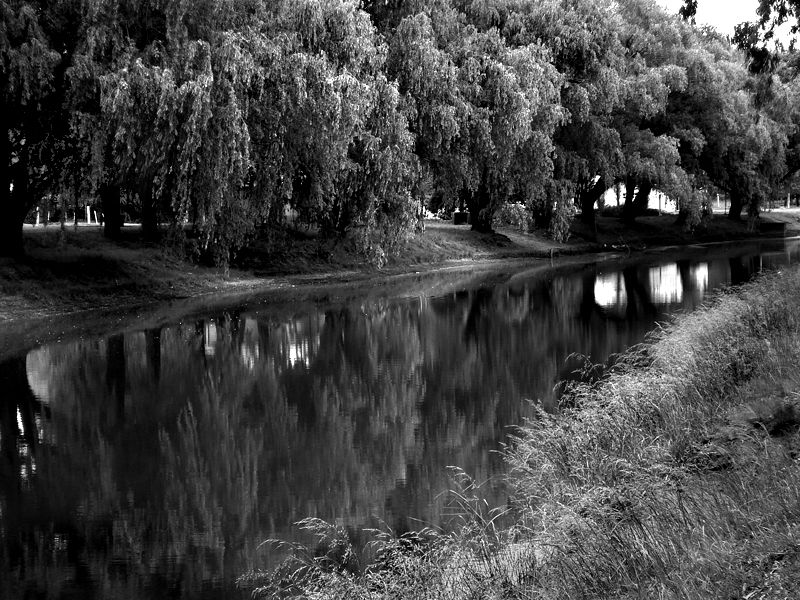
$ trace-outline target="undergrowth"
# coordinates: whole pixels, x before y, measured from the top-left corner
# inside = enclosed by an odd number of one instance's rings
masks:
[[[385,532],[377,536],[371,565],[360,565],[343,529],[312,520],[302,523],[319,535],[315,552],[306,547],[291,547],[289,559],[274,573],[251,573],[239,581],[261,597],[347,598],[354,599],[403,598],[461,599],[494,598],[553,599],[582,598],[708,598],[779,599],[800,597],[800,368],[800,269],[765,276],[719,297],[708,306],[683,317],[631,351],[598,382],[571,386],[558,416],[542,412],[523,427],[505,452],[513,498],[504,510],[490,510],[480,499],[476,484],[460,473],[453,497],[464,518],[454,534],[428,530],[400,537]],[[500,515],[512,524],[498,525]]]

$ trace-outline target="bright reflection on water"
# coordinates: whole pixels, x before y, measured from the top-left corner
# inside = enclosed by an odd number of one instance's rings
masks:
[[[653,303],[659,305],[665,305],[682,302],[683,296],[683,285],[680,272],[677,263],[666,264],[649,269],[647,276],[649,281],[650,289],[650,295]]]
[[[702,262],[691,266],[690,272],[693,284],[695,289],[704,292],[708,289],[709,283],[709,263]]]
[[[627,293],[625,288],[623,275],[619,272],[597,274],[594,289],[594,298],[596,303],[600,306],[609,309],[617,309],[624,312],[627,306]]]
[[[797,245],[758,255],[738,247],[735,256],[705,250],[702,259],[580,267],[548,274],[507,273],[442,295],[370,300],[303,310],[277,305],[255,312],[229,311],[142,331],[128,331],[43,346],[0,364],[0,597],[83,598],[228,598],[240,596],[233,583],[238,574],[276,558],[261,542],[267,538],[297,539],[292,522],[314,515],[351,527],[355,537],[362,528],[385,523],[397,530],[447,524],[444,490],[450,487],[446,466],[458,465],[481,481],[503,472],[503,462],[495,452],[511,427],[534,415],[527,398],[555,408],[554,386],[580,365],[573,352],[601,361],[635,343],[670,312],[691,310],[718,286],[745,281],[753,272],[796,260]],[[501,506],[506,497],[499,482],[487,487],[488,500]]]

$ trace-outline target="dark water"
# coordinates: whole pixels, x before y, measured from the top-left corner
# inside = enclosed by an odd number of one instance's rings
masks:
[[[687,250],[633,262],[606,262],[558,271],[497,273],[446,293],[363,300],[296,310],[286,305],[247,311],[230,310],[161,327],[43,345],[0,364],[0,598],[229,598],[243,595],[235,589],[235,576],[276,559],[272,550],[259,544],[267,538],[297,539],[292,523],[306,516],[317,516],[358,530],[384,524],[400,531],[447,522],[443,491],[451,487],[446,465],[458,465],[481,481],[502,473],[504,464],[495,451],[512,426],[532,415],[530,399],[555,407],[554,386],[581,365],[574,352],[600,362],[636,343],[672,312],[693,310],[714,288],[747,280],[754,272],[800,260],[797,242],[782,245]],[[504,501],[502,485],[489,483],[486,492],[499,505]]]

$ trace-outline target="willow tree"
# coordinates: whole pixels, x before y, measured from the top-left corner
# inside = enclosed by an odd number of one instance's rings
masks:
[[[255,228],[259,211],[247,194],[251,166],[248,111],[261,70],[250,54],[251,39],[264,12],[244,3],[221,0],[190,4],[179,2],[131,2],[127,0],[97,0],[86,5],[83,17],[88,27],[70,74],[73,92],[71,106],[73,136],[81,142],[89,177],[107,213],[107,231],[112,238],[118,234],[120,193],[136,199],[145,235],[156,236],[161,223],[167,223],[180,240],[187,234],[196,238],[198,251],[216,262],[227,262],[231,254]]]
[[[386,50],[369,17],[354,0],[336,0],[266,3],[255,0],[210,0],[199,3],[116,0],[95,0],[84,8],[87,31],[70,74],[73,83],[72,128],[94,188],[100,192],[115,228],[121,190],[137,201],[145,234],[153,236],[164,222],[178,238],[192,237],[200,254],[223,264],[265,223],[281,226],[285,206],[298,211],[300,218],[326,235],[353,238],[360,249],[378,257],[411,230],[420,205],[415,193],[418,170],[396,86],[383,73]]]
[[[406,102],[411,129],[417,136],[417,153],[438,189],[469,208],[474,230],[491,231],[494,212],[503,203],[516,196],[541,197],[552,174],[552,134],[562,115],[558,100],[561,78],[552,65],[548,51],[539,44],[509,45],[494,27],[486,27],[481,21],[442,3],[434,3],[423,12],[406,18],[398,25],[390,42],[389,74],[397,79]]]
[[[671,93],[665,110],[651,126],[678,139],[681,165],[693,180],[697,191],[721,190],[729,194],[731,201],[728,217],[738,221],[745,207],[752,216],[758,213],[763,202],[780,190],[782,177],[791,169],[792,153],[789,137],[795,129],[796,109],[796,95],[791,78],[749,72],[743,53],[730,45],[729,39],[711,30],[698,31],[691,28],[688,32],[683,60],[689,84],[682,90]],[[698,210],[696,206],[681,206],[682,213]]]
[[[739,220],[742,212],[746,207],[750,216],[756,216],[765,202],[772,197],[786,169],[787,130],[779,123],[754,107],[752,96],[743,91],[731,97],[725,109],[729,125],[723,133],[725,148],[721,171],[717,174],[722,188],[728,191],[730,198],[729,218]]]
[[[27,213],[37,202],[40,195],[52,188],[52,182],[58,177],[49,158],[55,154],[58,140],[52,133],[59,125],[59,101],[63,92],[63,84],[60,71],[62,56],[59,50],[51,46],[52,37],[41,20],[42,8],[37,2],[3,1],[0,5],[0,155],[0,206],[5,211],[0,220],[0,256],[14,256],[23,253],[22,226]]]
[[[153,9],[164,23],[163,36],[155,28],[154,39],[142,46],[132,39],[100,79],[100,114],[107,128],[113,162],[110,175],[138,197],[144,234],[154,235],[161,220],[171,223],[175,232],[182,233],[184,223],[191,222],[196,231],[201,249],[218,261],[226,261],[230,249],[243,241],[250,225],[239,197],[249,171],[249,138],[246,123],[249,86],[257,68],[242,49],[241,36],[220,30],[214,23],[213,3],[198,5],[207,12],[197,15],[198,7],[185,9],[183,3],[167,3],[160,14],[157,6]],[[213,20],[207,27],[197,27],[200,17]]]
[[[79,39],[73,61],[67,72],[69,84],[68,105],[70,125],[70,139],[74,154],[70,165],[73,177],[82,179],[89,188],[91,193],[97,193],[104,216],[104,232],[107,237],[117,240],[122,224],[121,203],[121,182],[111,154],[111,123],[107,122],[101,113],[101,78],[117,67],[117,60],[127,52],[130,46],[136,43],[139,20],[127,16],[127,29],[123,30],[121,18],[117,13],[122,8],[116,3],[99,0],[85,5],[82,17],[85,28],[83,36]]]
[[[792,48],[796,40],[792,40],[789,53],[783,52],[783,44],[779,41],[773,46],[776,28],[785,23],[790,25],[791,34],[796,36],[800,27],[800,3],[796,0],[760,0],[751,21],[737,25],[733,42],[746,53],[750,77],[739,74],[735,93],[726,95],[724,104],[725,126],[716,130],[713,139],[723,151],[717,153],[717,160],[712,161],[715,183],[729,192],[731,199],[729,218],[739,220],[745,207],[751,215],[758,214],[761,202],[782,189],[799,168],[797,125],[796,56]],[[698,4],[697,0],[686,0],[680,12],[685,19],[693,20]]]
[[[727,108],[731,100],[746,83],[748,76],[740,53],[730,46],[728,41],[712,30],[697,31],[684,26],[684,50],[679,62],[685,69],[687,84],[681,89],[672,90],[668,97],[665,109],[649,120],[650,129],[676,140],[680,165],[686,177],[672,177],[673,188],[663,190],[676,200],[680,212],[679,221],[690,226],[700,220],[702,200],[713,190],[728,189],[724,163],[730,138],[729,130],[732,123]]]
[[[293,208],[302,222],[318,228],[323,236],[346,238],[380,262],[385,248],[401,240],[419,211],[419,202],[414,193],[417,178],[412,139],[400,109],[397,88],[383,74],[386,51],[368,16],[354,1],[342,0],[290,2],[277,11],[268,34],[252,39],[249,50],[260,69],[256,98],[251,102],[248,120],[251,139],[253,169],[249,185],[268,214],[270,223],[280,225],[285,207]]]
[[[542,225],[559,215],[552,212],[559,198],[573,196],[582,212],[582,218],[590,224],[594,223],[594,205],[623,169],[620,136],[614,125],[613,116],[624,100],[625,52],[619,38],[621,24],[619,12],[604,3],[593,0],[548,0],[535,3],[503,2],[503,10],[497,13],[501,20],[503,34],[512,44],[526,44],[538,40],[551,51],[554,66],[563,77],[560,98],[565,117],[554,133],[555,159],[554,183],[550,187],[551,200],[533,207]]]
[[[548,50],[536,45],[508,47],[497,33],[491,30],[486,33],[476,33],[458,56],[463,94],[468,99],[472,114],[469,118],[469,145],[471,162],[466,192],[474,229],[485,231],[490,230],[494,212],[501,204],[514,197],[520,197],[530,204],[539,201],[546,196],[546,183],[552,176],[553,132],[562,115],[558,100],[561,78],[550,62]]]
[[[620,38],[627,54],[624,102],[615,115],[616,128],[620,133],[625,170],[620,178],[626,189],[623,216],[630,223],[647,209],[650,192],[656,187],[673,195],[680,204],[691,197],[685,193],[687,177],[680,164],[679,139],[660,126],[671,96],[684,91],[687,87],[686,58],[692,38],[690,27],[647,0],[622,0],[618,6],[623,16]]]
[[[614,182],[627,179],[635,189],[641,180],[639,197],[646,202],[650,187],[671,180],[678,161],[675,139],[650,129],[649,120],[663,111],[669,94],[686,86],[683,70],[676,62],[682,42],[680,24],[650,3],[630,0],[610,5],[594,0],[551,0],[535,3],[521,3],[508,0],[495,0],[477,3],[464,3],[478,21],[498,28],[509,45],[540,43],[549,49],[552,63],[564,79],[559,94],[565,116],[554,132],[554,171],[546,201],[532,207],[539,222],[568,221],[565,217],[559,218],[558,205],[569,208],[569,198],[573,197],[587,223],[594,225],[594,205]]]
[[[798,75],[800,71],[800,54],[793,53],[785,56],[776,74],[777,81],[781,83],[782,97],[777,104],[782,115],[779,120],[787,124],[788,144],[786,151],[786,172],[783,177],[782,185],[788,190],[795,190],[792,182],[797,180],[797,175],[800,170],[800,79]]]

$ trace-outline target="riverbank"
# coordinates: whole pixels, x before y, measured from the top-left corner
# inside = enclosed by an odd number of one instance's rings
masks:
[[[555,244],[536,236],[474,235],[465,227],[456,227],[445,223],[431,222],[424,233],[400,255],[380,270],[364,263],[363,258],[348,252],[346,247],[299,234],[269,247],[257,246],[246,249],[238,261],[228,270],[199,265],[158,245],[141,242],[138,226],[125,227],[123,240],[115,244],[103,238],[100,227],[68,227],[61,243],[57,227],[25,228],[26,256],[21,259],[0,261],[0,322],[63,315],[86,310],[99,310],[212,295],[244,293],[250,291],[328,282],[354,281],[376,273],[391,274],[454,261],[506,256],[546,256],[551,251],[576,251],[571,247]]]
[[[157,245],[142,243],[137,227],[125,227],[123,240],[117,244],[106,241],[98,226],[68,227],[61,242],[57,226],[25,228],[26,256],[19,260],[0,259],[0,325],[4,322],[57,317],[83,311],[121,310],[149,303],[254,292],[264,290],[318,285],[322,283],[368,283],[376,277],[432,270],[471,262],[513,258],[534,260],[616,250],[625,254],[652,247],[751,238],[755,235],[744,223],[733,223],[717,215],[703,231],[690,235],[674,224],[674,216],[643,217],[635,228],[626,228],[615,218],[599,217],[597,235],[576,222],[571,240],[561,245],[539,234],[528,234],[508,229],[492,234],[477,234],[467,227],[436,220],[426,222],[426,229],[380,269],[365,263],[362,257],[348,251],[347,245],[321,241],[300,232],[267,246],[257,244],[245,250],[229,270],[201,266]]]
[[[376,565],[365,572],[358,568],[343,529],[311,521],[306,524],[320,535],[320,545],[279,572],[276,578],[254,573],[241,582],[266,597],[280,587],[315,598],[581,598],[790,598],[800,589],[800,336],[800,268],[765,276],[716,299],[711,305],[687,315],[626,355],[603,381],[573,387],[557,416],[545,414],[522,430],[514,447],[507,452],[512,492],[509,506],[494,512],[480,502],[480,490],[465,480],[452,498],[463,516],[463,529],[452,535],[431,532],[379,542]]]

